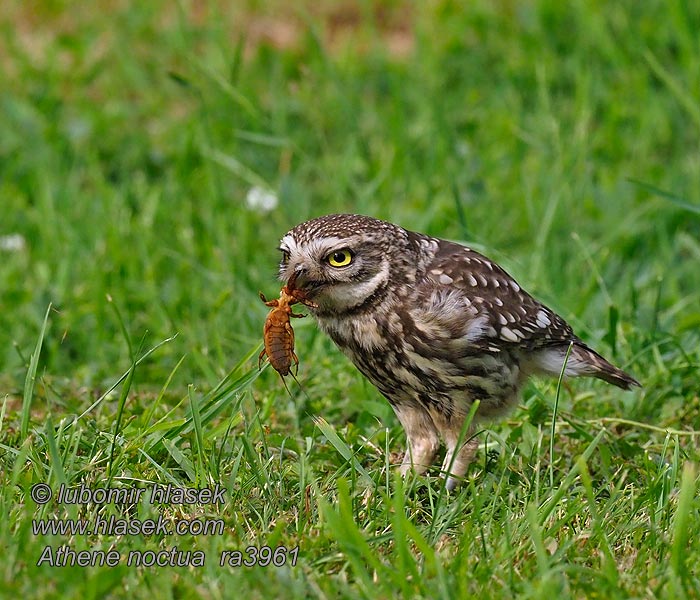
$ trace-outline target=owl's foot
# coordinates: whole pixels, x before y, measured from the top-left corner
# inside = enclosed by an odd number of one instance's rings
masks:
[[[414,438],[409,444],[402,461],[399,471],[404,478],[412,469],[417,474],[421,474],[427,470],[432,465],[439,450],[439,439],[436,435],[434,438],[422,438],[418,440]]]
[[[441,475],[446,478],[445,486],[448,491],[453,491],[461,482],[464,475],[475,456],[478,449],[478,440],[475,438],[471,438],[461,446],[461,448],[455,453],[456,443],[451,444],[447,442],[448,447],[441,470]]]
[[[393,408],[407,435],[408,446],[403,458],[399,471],[404,477],[411,469],[417,474],[421,474],[433,464],[440,447],[440,441],[438,433],[428,412],[420,406],[414,405],[395,405]]]

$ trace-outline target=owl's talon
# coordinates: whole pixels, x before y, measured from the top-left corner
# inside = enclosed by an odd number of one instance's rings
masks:
[[[445,483],[445,487],[447,491],[448,492],[452,493],[461,482],[462,480],[454,477],[450,475],[446,478]]]

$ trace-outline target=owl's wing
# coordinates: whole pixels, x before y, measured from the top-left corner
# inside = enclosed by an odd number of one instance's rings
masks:
[[[451,328],[452,334],[466,337],[471,344],[496,351],[503,346],[515,345],[530,351],[579,340],[570,326],[558,315],[524,291],[508,273],[495,263],[479,253],[459,244],[438,239],[438,250],[427,267],[423,281],[417,287],[419,304],[426,312],[432,313],[436,324]]]

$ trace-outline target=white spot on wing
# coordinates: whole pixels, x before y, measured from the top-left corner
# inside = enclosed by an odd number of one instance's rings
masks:
[[[438,279],[440,284],[446,284],[444,285],[452,284],[454,280],[449,276],[443,273],[441,274],[440,274]]]
[[[502,327],[500,331],[500,337],[505,340],[512,342],[518,342],[519,338],[516,333],[507,327]]]
[[[544,311],[540,309],[536,316],[537,325],[542,328],[545,328],[551,325],[551,322],[547,315]]]
[[[469,274],[467,277],[467,280],[468,282],[471,286],[475,287],[478,285],[477,281],[473,275]]]

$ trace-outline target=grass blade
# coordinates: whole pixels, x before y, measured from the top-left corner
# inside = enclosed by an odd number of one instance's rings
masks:
[[[540,506],[539,515],[540,523],[544,523],[560,501],[570,491],[570,487],[573,483],[579,473],[579,464],[578,461],[560,484],[556,492],[552,495]],[[601,430],[591,442],[581,456],[580,459],[586,463],[595,450],[605,434],[605,430]]]
[[[194,427],[196,443],[197,443],[198,470],[198,474],[204,474],[204,467],[207,463],[207,458],[204,451],[204,445],[202,428],[201,415],[199,409],[199,403],[194,394],[193,386],[191,384],[188,388],[188,395],[190,403],[192,419]],[[199,484],[201,485],[205,482],[200,478]]]
[[[130,358],[132,362],[120,394],[118,405],[118,409],[111,446],[108,470],[108,485],[111,484],[114,474],[114,455],[121,428],[121,423],[127,398],[133,382],[134,373],[136,368],[136,362],[130,337],[124,321],[117,305],[113,302],[112,298],[108,294],[107,299],[113,308],[117,317],[123,335],[127,343]]]
[[[195,469],[192,463],[177,446],[175,442],[163,438],[162,442],[165,448],[175,461],[184,471],[192,483],[196,482],[197,477]]]
[[[349,489],[348,481],[340,477],[338,481],[338,504],[337,509],[325,501],[321,501],[321,506],[323,510],[323,519],[328,527],[328,533],[335,538],[356,575],[367,593],[372,592],[376,587],[373,581],[373,573],[391,577],[395,573],[394,569],[389,569],[382,563],[377,554],[367,541],[355,521]]]
[[[693,510],[693,502],[696,486],[696,474],[694,465],[688,461],[684,466],[681,478],[681,484],[673,527],[673,532],[670,562],[671,569],[682,581],[686,575],[686,567],[685,562],[688,555],[687,548],[690,526]]]
[[[671,202],[680,208],[699,214],[700,214],[700,205],[693,204],[678,196],[670,192],[661,189],[651,184],[632,178],[627,178],[628,181],[654,194]]]
[[[112,440],[108,470],[108,485],[111,484],[114,474],[114,459],[115,451],[120,432],[122,416],[123,416],[124,409],[133,380],[136,364],[134,361],[128,373],[120,394],[118,405],[117,419],[116,420]]]
[[[48,415],[44,429],[54,478],[57,484],[67,484],[67,479],[63,467],[63,465],[58,447],[52,420],[50,415]]]
[[[368,481],[372,481],[369,474],[355,457],[353,452],[346,443],[337,433],[334,427],[322,417],[314,416],[313,419],[315,424],[332,445],[346,461],[350,463],[357,472],[366,477]]]
[[[115,383],[111,386],[94,402],[78,416],[78,418],[73,421],[73,424],[84,418],[93,410],[103,402],[121,383],[127,379],[132,369],[132,366],[127,371],[120,376]],[[150,349],[137,360],[133,366],[138,366],[152,354],[162,346],[174,340],[178,336],[176,334],[161,341]]]
[[[549,470],[550,476],[550,486],[554,489],[554,446],[556,422],[560,397],[560,393],[566,368],[573,346],[573,342],[571,342],[567,350],[562,368],[560,372],[557,384],[555,399],[552,416],[550,442],[550,466]]]
[[[26,376],[23,395],[22,412],[20,430],[22,439],[26,438],[28,431],[32,403],[38,363],[47,327],[48,319],[52,306],[50,303],[47,309],[35,348],[31,356],[29,368]]]
[[[671,74],[659,61],[653,53],[648,49],[643,52],[644,57],[652,71],[667,87],[694,122],[697,127],[700,128],[700,106],[697,101]]]

